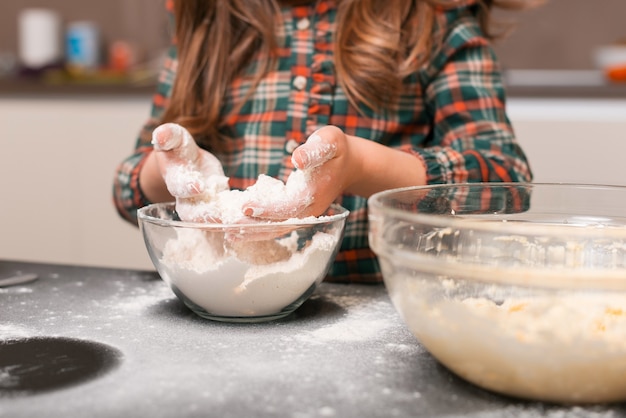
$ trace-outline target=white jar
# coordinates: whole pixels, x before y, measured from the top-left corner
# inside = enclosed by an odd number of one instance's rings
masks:
[[[41,69],[48,66],[60,63],[63,55],[62,38],[62,20],[59,14],[54,10],[43,8],[28,8],[20,11],[18,15],[18,58],[21,65],[26,68],[31,69]]]

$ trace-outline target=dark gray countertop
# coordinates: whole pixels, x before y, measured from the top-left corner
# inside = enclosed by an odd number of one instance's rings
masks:
[[[184,416],[248,417],[559,417],[626,417],[625,405],[568,407],[518,401],[486,392],[458,379],[437,363],[408,331],[394,309],[383,286],[322,284],[314,296],[290,317],[276,322],[244,325],[218,323],[200,319],[180,303],[155,273],[58,265],[0,261],[0,278],[17,272],[38,274],[39,279],[29,284],[0,288],[0,341],[60,337],[107,345],[116,353],[114,364],[109,370],[81,383],[41,392],[12,392],[5,389],[17,379],[9,366],[0,367],[0,417],[149,417]]]

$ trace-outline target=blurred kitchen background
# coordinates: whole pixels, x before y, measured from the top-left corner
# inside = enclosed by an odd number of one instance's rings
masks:
[[[131,152],[137,132],[148,115],[156,74],[170,36],[163,0],[1,0],[0,15],[0,184],[4,196],[0,205],[0,258],[116,267],[152,269],[139,232],[116,215],[111,199],[111,185],[115,166]],[[541,8],[520,13],[499,13],[498,17],[517,22],[513,33],[495,45],[507,77],[509,115],[520,141],[530,159],[536,181],[626,184],[622,171],[622,157],[626,148],[626,0],[549,0]]]
[[[109,0],[105,1],[55,0],[4,0],[1,7],[0,24],[0,73],[5,79],[9,76],[31,77],[42,75],[46,84],[77,82],[99,84],[112,84],[126,82],[137,85],[141,81],[151,84],[154,78],[153,71],[157,66],[169,39],[169,30],[163,0]],[[71,78],[54,71],[57,66],[72,70]]]

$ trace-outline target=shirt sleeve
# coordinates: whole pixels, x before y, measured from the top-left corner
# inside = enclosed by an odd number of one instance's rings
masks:
[[[444,24],[448,29],[442,45],[433,56],[431,61],[422,72],[426,108],[434,120],[432,135],[424,147],[412,150],[422,158],[427,168],[427,180],[429,184],[441,183],[511,181],[531,181],[532,175],[529,164],[515,137],[513,129],[505,111],[505,93],[499,64],[489,42],[482,34],[473,12],[473,6],[441,12]]]
[[[137,209],[151,203],[142,192],[139,180],[139,173],[147,157],[154,150],[151,143],[153,130],[160,124],[160,118],[166,106],[170,95],[177,64],[175,42],[173,41],[169,49],[157,82],[157,90],[152,99],[151,115],[142,127],[135,144],[135,148],[131,155],[122,161],[118,166],[115,173],[113,185],[113,199],[115,207],[122,218],[137,225]]]

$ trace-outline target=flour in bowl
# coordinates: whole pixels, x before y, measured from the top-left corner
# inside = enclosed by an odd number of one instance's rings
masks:
[[[307,188],[307,172],[296,170],[291,173],[286,183],[272,177],[262,174],[258,178],[256,183],[245,190],[232,190],[227,187],[228,177],[213,175],[204,180],[203,194],[192,198],[178,198],[176,206],[178,214],[183,220],[195,222],[215,222],[227,224],[241,222],[246,220],[243,210],[244,203],[251,201],[264,204],[285,206],[294,201],[306,207],[312,200]],[[172,176],[190,176],[184,167],[173,167],[170,171]]]
[[[311,293],[315,286],[323,280],[342,235],[342,228],[331,227],[331,217],[311,217],[304,219],[291,218],[281,222],[251,221],[241,222],[245,217],[241,209],[243,203],[249,199],[289,199],[302,191],[305,183],[304,174],[295,171],[286,185],[280,181],[263,175],[255,185],[244,191],[222,190],[191,205],[187,200],[182,207],[178,201],[175,209],[181,210],[192,219],[217,220],[232,224],[228,229],[175,228],[176,237],[168,240],[163,249],[160,272],[164,279],[183,300],[203,309],[211,316],[240,317],[273,315]],[[262,224],[264,228],[251,231],[255,224]],[[330,221],[326,226],[321,226],[326,218]],[[207,188],[214,191],[219,188]]]
[[[162,258],[162,275],[165,281],[185,296],[192,303],[202,308],[211,315],[231,317],[259,316],[275,314],[300,298],[313,286],[321,282],[333,258],[333,254],[340,238],[340,233],[316,232],[304,248],[297,245],[298,234],[294,232],[285,237],[272,242],[283,248],[284,252],[280,258],[267,260],[267,253],[258,247],[255,252],[239,253],[221,234],[199,230],[177,229],[177,238],[167,241]]]

